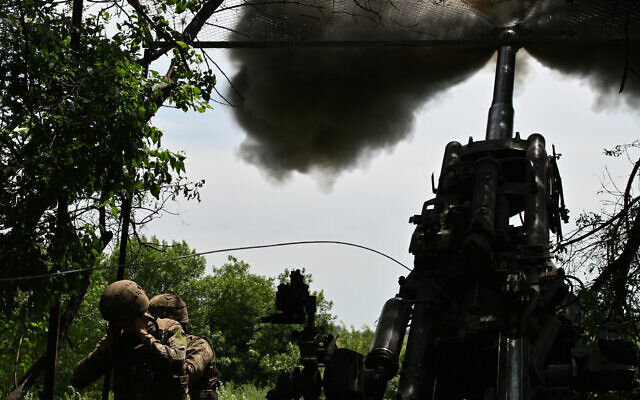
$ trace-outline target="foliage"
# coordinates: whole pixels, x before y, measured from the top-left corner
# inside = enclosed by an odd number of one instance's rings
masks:
[[[0,53],[0,91],[0,114],[2,173],[0,198],[1,256],[12,261],[2,272],[8,276],[31,274],[91,265],[104,246],[97,235],[99,231],[97,210],[102,206],[112,206],[112,217],[116,217],[118,200],[125,195],[132,196],[140,202],[149,194],[158,198],[162,190],[170,185],[175,194],[181,193],[190,198],[198,195],[193,186],[175,183],[184,180],[184,156],[161,148],[162,132],[147,122],[157,109],[155,90],[164,80],[158,73],[146,75],[139,58],[139,33],[131,26],[124,26],[110,39],[105,29],[110,20],[107,14],[90,15],[83,21],[78,49],[71,49],[72,26],[69,10],[56,4],[29,0],[10,3],[0,11],[4,29],[0,33],[4,44]],[[3,300],[10,302],[16,291],[4,285],[2,289]],[[51,287],[40,281],[28,284],[30,289],[47,290]],[[64,293],[73,282],[61,281],[59,287]],[[196,103],[183,100],[174,100],[186,106]]]
[[[119,227],[120,203],[126,198],[143,214],[131,221],[134,229],[158,214],[167,200],[180,195],[188,199],[198,199],[198,189],[204,182],[190,183],[185,178],[185,156],[161,147],[162,132],[148,122],[166,101],[183,110],[205,111],[216,80],[199,53],[188,45],[220,2],[213,0],[180,2],[155,0],[141,4],[136,0],[125,3],[110,1],[94,3],[90,12],[74,15],[77,1],[47,2],[36,0],[2,1],[0,10],[0,139],[0,257],[4,262],[0,277],[24,276],[94,266]],[[21,349],[15,373],[0,373],[2,395],[21,379],[29,366],[42,354],[47,312],[52,303],[63,300],[63,337],[87,286],[86,274],[59,278],[0,283],[0,309],[5,322],[0,328],[0,350],[3,366],[14,365],[17,348]],[[178,32],[168,23],[169,13],[180,13],[189,8],[196,23],[188,25],[188,31]],[[165,74],[150,68],[150,63],[168,53],[172,61]],[[169,41],[169,46],[159,50],[147,51],[160,37]],[[153,13],[149,10],[166,10],[166,14]]]
[[[617,182],[607,173],[608,180],[603,182],[599,194],[604,197],[602,210],[585,212],[578,217],[576,222],[577,228],[561,243],[560,252],[556,253],[559,262],[567,271],[590,281],[578,291],[580,303],[584,312],[584,320],[585,332],[588,339],[594,339],[599,326],[608,320],[620,322],[621,334],[639,344],[640,340],[640,325],[637,320],[640,310],[640,261],[638,257],[640,245],[640,200],[637,177],[640,170],[640,142],[636,140],[632,143],[619,145],[604,151],[605,156],[617,158],[626,158],[632,167],[625,181]],[[630,392],[622,392],[588,393],[588,399],[634,399],[640,396],[637,388]]]
[[[14,307],[7,316],[0,324],[0,366],[0,387],[8,387],[13,385],[14,379],[20,378],[14,375],[14,371],[20,371],[25,370],[35,361],[33,357],[45,348],[45,344],[42,339],[42,334],[48,327],[46,319],[34,312],[34,307],[29,301],[29,296],[23,292],[18,292],[15,297],[16,301]],[[0,394],[5,394],[0,389]]]
[[[164,259],[168,259],[160,264],[142,265],[133,265],[125,269],[125,279],[130,279],[142,284],[146,292],[152,295],[163,293],[176,293],[187,300],[191,300],[194,288],[190,287],[197,280],[203,277],[206,267],[206,259],[202,256],[193,256],[196,252],[195,249],[191,249],[186,242],[171,242],[161,241],[155,237],[147,238],[143,236],[137,241],[129,241],[129,247],[127,251],[129,263],[142,264]],[[116,248],[105,262],[111,265],[116,265],[120,248]],[[108,272],[107,281],[113,281],[116,277],[116,271],[113,269]],[[186,258],[179,257],[192,256]]]
[[[374,332],[369,326],[363,325],[358,331],[352,326],[349,328],[343,325],[336,328],[338,336],[337,345],[341,348],[348,348],[363,354],[367,354],[372,341],[373,340]]]
[[[220,352],[219,361],[221,370],[224,370],[224,378],[239,383],[251,382],[260,385],[271,384],[281,369],[289,370],[298,364],[299,358],[298,348],[292,343],[292,332],[300,327],[289,325],[260,324],[261,318],[274,311],[275,298],[274,279],[257,276],[249,273],[249,268],[247,264],[230,257],[228,263],[219,268],[215,268],[213,276],[203,278],[201,293],[206,293],[207,302],[202,303],[202,309],[206,316],[202,319],[209,324],[201,330],[210,332]],[[318,299],[318,321],[331,321],[335,318],[329,314],[331,303],[324,300],[323,292],[314,292]],[[279,278],[289,274],[286,270]],[[309,283],[312,277],[308,276]]]
[[[181,296],[187,304],[191,323],[190,332],[210,339],[217,355],[217,360],[222,379],[233,394],[237,396],[236,389],[240,387],[246,397],[251,398],[251,384],[263,387],[271,385],[281,369],[291,369],[298,364],[299,356],[297,348],[291,341],[291,335],[296,326],[261,324],[260,318],[274,311],[275,291],[275,279],[251,273],[249,265],[232,257],[222,266],[213,268],[211,275],[205,275],[206,260],[201,255],[157,264],[127,268],[126,278],[134,280],[143,286],[150,297],[157,294],[170,292]],[[90,352],[97,341],[105,331],[106,325],[96,306],[102,291],[115,277],[115,270],[105,270],[94,273],[92,283],[78,314],[69,336],[73,346],[62,350],[59,356],[58,378],[57,385],[60,391],[66,390],[73,365],[82,357]],[[131,241],[129,251],[132,256],[132,262],[145,262],[189,255],[195,252],[184,242],[174,242],[170,244],[153,237],[149,239],[142,237],[143,242]],[[334,318],[330,313],[331,302],[320,300],[320,318],[331,322]],[[101,380],[81,392],[84,397],[99,398]],[[117,249],[102,261],[104,265],[112,265],[117,253]],[[318,292],[319,299],[323,299],[323,294]]]
[[[222,384],[218,390],[218,400],[261,400],[265,399],[268,388],[259,388],[251,384],[236,385],[231,382],[230,383]]]
[[[633,166],[624,185],[613,180],[603,183],[601,194],[605,196],[605,208],[599,212],[584,212],[576,221],[578,229],[566,239],[558,258],[564,268],[575,274],[579,274],[592,280],[589,289],[580,291],[580,298],[585,314],[585,324],[589,336],[594,336],[598,325],[607,320],[620,319],[628,321],[624,324],[627,331],[636,341],[640,340],[640,326],[635,322],[640,311],[640,264],[637,256],[640,243],[640,198],[637,193],[638,182],[636,180],[640,166],[640,160],[632,162]],[[605,150],[605,155],[612,157],[625,157],[630,160],[637,159],[640,143],[636,141],[630,144],[617,146],[610,150]]]
[[[339,335],[337,342],[338,347],[343,348],[348,348],[356,351],[366,356],[369,351],[375,332],[369,326],[364,325],[358,330],[353,327],[348,328],[343,325],[336,328],[336,330]],[[388,382],[384,397],[386,399],[394,399],[398,388],[400,373],[400,365],[398,365],[399,369],[395,376]],[[405,337],[401,350],[399,359],[403,361],[405,353],[407,341]]]

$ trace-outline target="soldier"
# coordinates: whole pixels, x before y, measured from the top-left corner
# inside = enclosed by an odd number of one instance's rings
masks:
[[[155,319],[147,313],[149,300],[141,287],[133,281],[123,280],[110,284],[101,295],[99,306],[102,315],[109,323],[108,333],[99,341],[95,349],[74,367],[71,382],[74,387],[80,389],[113,370],[114,374],[113,392],[115,400],[149,400],[164,399],[189,400],[188,389],[188,378],[184,373],[187,340],[180,324],[170,319]]]
[[[160,294],[151,299],[149,307],[149,311],[157,317],[174,319],[180,323],[187,334],[187,352],[185,364],[185,368],[189,378],[190,395],[193,400],[217,399],[217,394],[216,389],[219,384],[219,380],[218,373],[215,362],[215,353],[209,342],[204,338],[188,334],[189,326],[189,319],[186,305],[182,299],[178,296],[170,294]]]

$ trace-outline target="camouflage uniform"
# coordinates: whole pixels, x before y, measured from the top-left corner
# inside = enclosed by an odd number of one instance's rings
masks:
[[[201,400],[210,399],[217,400],[217,394],[216,389],[219,384],[219,380],[218,373],[215,362],[215,353],[210,344],[205,338],[193,335],[187,335],[187,348],[185,364],[185,369],[189,377],[189,392],[192,400]]]
[[[147,334],[141,344],[138,338],[127,335],[123,335],[116,339],[110,347],[105,346],[106,336],[101,339],[94,350],[74,367],[71,382],[74,387],[83,388],[112,369],[114,370],[114,382],[113,386],[114,398],[118,400],[185,399],[186,376],[183,376],[183,372],[187,341],[181,326],[178,322],[168,319],[157,319],[158,329],[150,321],[147,326]]]
[[[219,384],[219,377],[215,362],[215,353],[209,342],[204,338],[197,336],[187,334],[187,348],[185,364],[185,370],[189,377],[189,391],[191,399],[196,400],[218,399],[216,389]],[[172,294],[160,294],[151,299],[149,307],[150,312],[159,317],[167,318],[171,318],[181,323],[186,332],[189,323],[189,319],[186,305],[180,297]]]
[[[71,382],[74,387],[81,389],[113,369],[115,378],[113,389],[115,400],[149,400],[164,399],[189,400],[188,391],[188,378],[184,373],[184,363],[186,355],[186,337],[181,325],[177,322],[169,319],[150,320],[151,316],[147,314],[149,300],[141,286],[131,280],[120,280],[109,284],[102,294],[99,303],[99,309],[104,319],[110,322],[110,332],[101,339],[94,350],[74,367]]]

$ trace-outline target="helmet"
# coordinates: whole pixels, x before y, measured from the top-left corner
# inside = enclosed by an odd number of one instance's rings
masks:
[[[141,286],[134,282],[129,280],[121,280],[112,283],[103,291],[99,303],[99,308],[102,315],[105,320],[112,321],[125,320],[135,318],[146,312],[149,306],[149,300]]]
[[[188,324],[189,322],[187,307],[184,301],[179,296],[171,294],[159,294],[152,298],[149,305],[149,310],[154,316],[162,318],[169,318],[181,323],[182,324]]]

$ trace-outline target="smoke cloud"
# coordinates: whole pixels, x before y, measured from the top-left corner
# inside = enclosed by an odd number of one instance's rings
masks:
[[[549,68],[584,81],[599,95],[594,108],[600,110],[626,104],[636,109],[640,103],[640,53],[638,48],[640,35],[640,8],[638,2],[634,0],[602,1],[596,0],[585,0],[572,2],[545,0],[532,6],[522,24],[522,29],[531,33],[531,37],[540,40],[546,39],[546,44],[526,47],[528,53]],[[605,39],[618,41],[597,45]],[[625,81],[623,93],[619,93],[623,80]]]
[[[626,44],[590,46],[571,45],[537,46],[530,46],[526,49],[533,57],[549,68],[564,74],[584,80],[599,95],[593,109],[599,111],[625,104],[637,110],[640,105],[640,56],[637,42],[630,42],[628,48]],[[626,77],[623,92],[619,94],[626,71]]]
[[[267,169],[272,177],[281,180],[294,171],[305,173],[316,170],[331,176],[357,165],[367,157],[383,149],[389,149],[411,133],[416,109],[441,91],[463,80],[485,64],[491,52],[474,50],[438,50],[399,48],[344,49],[270,49],[238,51],[234,55],[244,65],[233,81],[245,99],[235,109],[236,117],[249,136],[241,145],[240,154],[246,160]]]
[[[241,145],[240,154],[243,159],[262,168],[273,178],[282,181],[293,172],[310,173],[330,185],[340,172],[356,167],[378,152],[391,149],[412,132],[415,111],[427,101],[435,99],[438,93],[464,80],[484,65],[493,53],[492,49],[461,49],[390,47],[309,48],[292,47],[288,48],[237,49],[231,54],[241,67],[232,81],[242,96],[241,100],[236,99],[235,116],[248,135]],[[308,39],[327,39],[344,29],[353,38],[367,30],[356,33],[348,24],[349,18],[318,28],[301,25],[302,36]],[[461,35],[464,24],[443,23],[446,19],[439,15],[439,24],[426,24],[431,38],[442,34],[448,29],[451,36]],[[264,29],[254,11],[248,11],[237,29],[243,32]],[[410,15],[411,19],[429,22],[427,16]],[[386,8],[376,10],[376,18],[384,18]],[[284,20],[291,8],[283,8],[277,13],[284,13]],[[471,21],[466,27],[475,27],[478,21]],[[393,2],[381,2],[390,8]],[[404,34],[400,30],[394,38]],[[292,14],[289,20],[300,16]]]
[[[564,0],[512,0],[496,2],[492,0],[453,0],[446,2],[418,2],[310,0],[306,2],[267,2],[269,7],[261,8],[256,1],[245,10],[235,29],[237,40],[268,41],[293,40],[294,46],[287,48],[234,49],[231,56],[239,63],[239,72],[232,80],[240,95],[235,101],[235,116],[248,135],[238,151],[243,159],[260,167],[276,180],[285,180],[292,172],[310,173],[329,185],[343,171],[356,167],[378,152],[391,149],[412,132],[415,111],[429,101],[437,101],[437,95],[452,86],[460,83],[482,67],[494,53],[493,49],[396,47],[393,41],[430,39],[491,41],[495,37],[496,27],[518,24],[522,33],[538,39],[546,35],[550,43],[554,37],[592,40],[615,31],[619,37],[624,15],[611,18],[611,4],[594,0],[571,2]],[[596,108],[614,106],[624,101],[634,108],[640,105],[640,84],[638,63],[640,55],[636,48],[627,49],[623,46],[545,46],[526,47],[527,52],[552,69],[587,80],[600,94]],[[295,40],[309,41],[354,40],[389,40],[389,47],[362,47],[336,48],[295,46]],[[528,68],[521,51],[515,77],[521,85]],[[617,95],[624,71],[628,71],[624,96]]]

